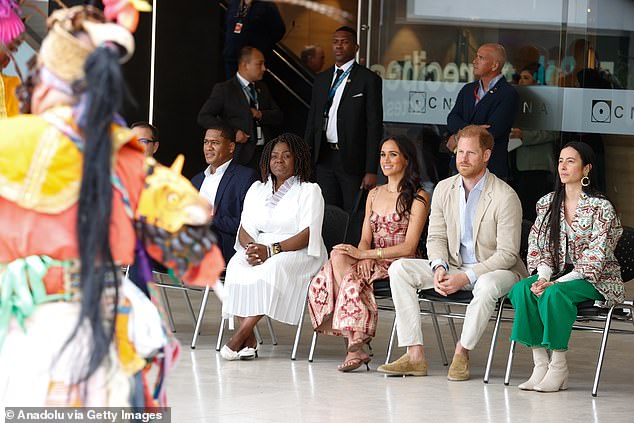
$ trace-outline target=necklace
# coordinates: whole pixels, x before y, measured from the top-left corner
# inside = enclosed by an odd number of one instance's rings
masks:
[[[385,185],[387,192],[391,193],[395,193],[398,192],[398,188],[394,190],[390,190],[389,186],[387,184]]]

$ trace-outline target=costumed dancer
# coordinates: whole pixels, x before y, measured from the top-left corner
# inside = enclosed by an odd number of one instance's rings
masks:
[[[148,360],[169,361],[173,353],[161,327],[147,323],[157,320],[157,310],[122,274],[122,268],[135,260],[143,265],[144,281],[152,280],[146,252],[189,284],[213,285],[224,265],[209,228],[211,212],[208,204],[181,174],[182,156],[168,169],[150,159],[144,160],[143,149],[117,113],[123,99],[124,83],[120,63],[131,56],[134,48],[131,33],[121,25],[106,22],[102,13],[90,5],[55,11],[48,19],[49,30],[21,98],[33,114],[0,120],[0,258],[0,403],[4,406],[123,406],[144,407],[164,405],[165,365],[159,372],[157,385],[152,393],[145,378]]]

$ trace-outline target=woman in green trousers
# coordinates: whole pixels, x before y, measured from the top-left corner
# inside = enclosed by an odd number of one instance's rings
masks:
[[[542,197],[537,204],[537,218],[530,232],[527,262],[530,274],[536,271],[535,275],[521,281],[512,288],[508,296],[516,311],[511,340],[527,345],[533,350],[534,369],[529,380],[519,385],[519,389],[552,392],[568,389],[568,371],[566,361],[568,343],[577,312],[577,304],[587,300],[603,301],[607,307],[624,299],[624,289],[619,265],[613,253],[622,233],[621,223],[611,202],[597,190],[594,155],[588,144],[569,142],[561,151],[558,164],[559,179],[554,192]],[[546,349],[552,350],[550,361]]]

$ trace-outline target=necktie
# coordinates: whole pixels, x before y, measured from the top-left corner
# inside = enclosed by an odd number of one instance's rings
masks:
[[[340,68],[336,70],[336,76],[333,82],[329,91],[329,96],[328,100],[326,104],[325,113],[325,115],[327,115],[333,103],[334,98],[334,94],[333,89],[343,74],[344,73],[343,69]]]
[[[250,83],[248,86],[250,95],[250,107],[258,109],[257,108],[257,100],[256,102],[257,96],[256,89],[254,83]]]
[[[337,82],[341,77],[344,72],[343,69],[340,68],[336,70],[336,76],[332,84],[331,89],[332,90]]]

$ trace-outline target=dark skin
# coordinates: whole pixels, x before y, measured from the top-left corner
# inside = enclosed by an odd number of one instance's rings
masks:
[[[273,149],[270,162],[271,173],[275,178],[275,192],[279,189],[286,180],[295,174],[295,159],[286,143],[278,143]],[[253,330],[256,324],[264,316],[260,315],[259,316],[239,317],[240,326],[232,338],[228,341],[227,346],[234,351],[238,351],[247,346],[251,347],[255,347],[257,343]],[[267,245],[256,243],[254,239],[240,226],[238,237],[240,243],[245,249],[246,258],[249,265],[254,266],[260,265],[269,259],[268,250]],[[300,250],[307,247],[310,233],[309,228],[306,228],[291,237],[284,240],[279,243],[283,252]]]

